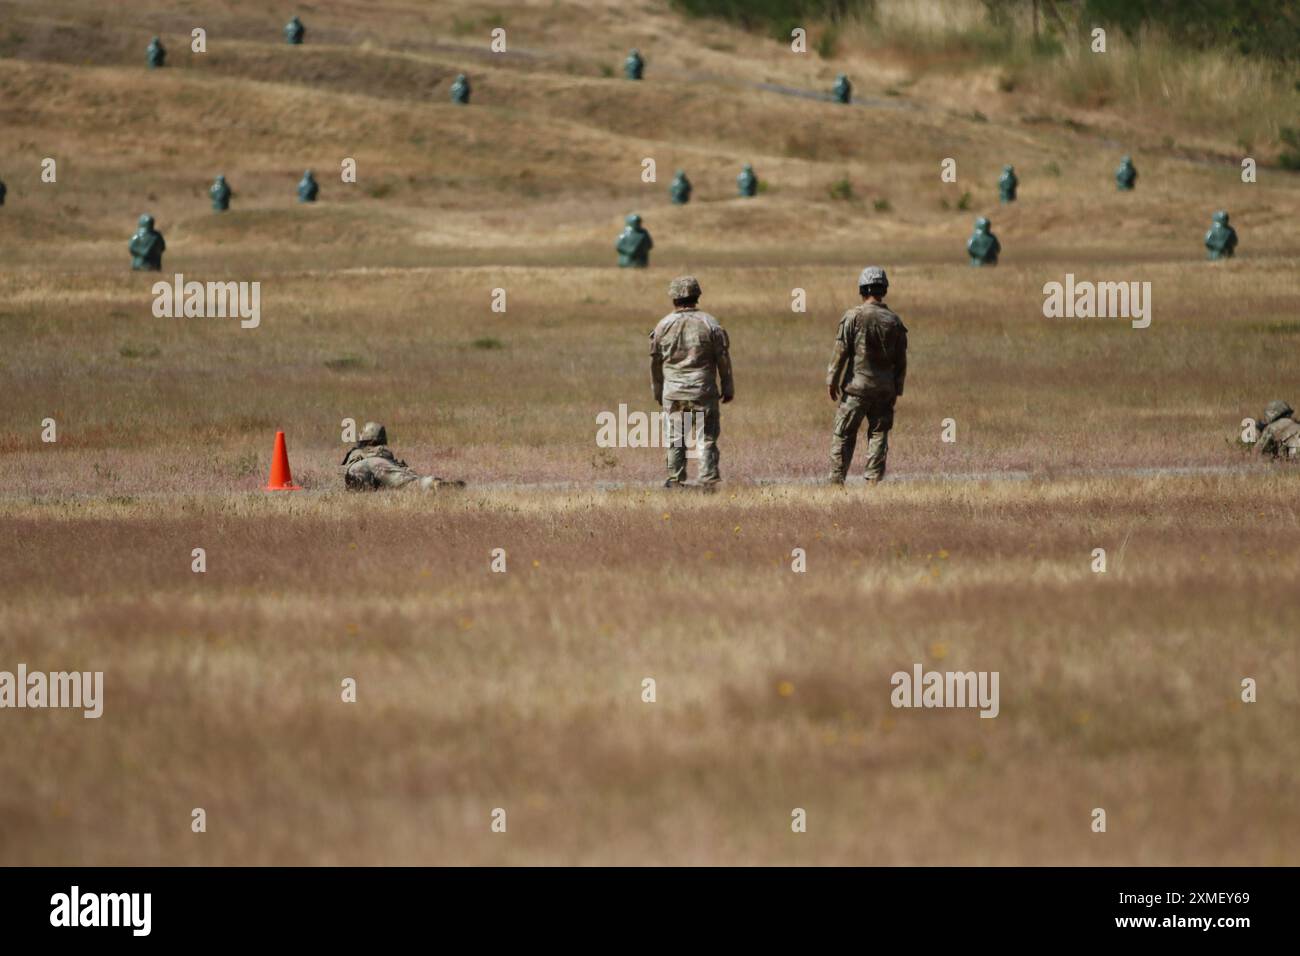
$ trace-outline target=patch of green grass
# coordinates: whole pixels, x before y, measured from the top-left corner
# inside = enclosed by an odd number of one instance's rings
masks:
[[[161,353],[160,349],[156,346],[138,347],[130,345],[123,345],[119,350],[119,355],[124,358],[130,359],[145,358],[157,358]]]
[[[851,182],[846,176],[832,183],[829,189],[830,198],[834,200],[853,200],[853,191]]]
[[[1291,321],[1286,321],[1270,323],[1263,325],[1263,330],[1269,334],[1279,335],[1300,334],[1300,320],[1293,320]]]
[[[325,360],[323,363],[327,368],[333,371],[342,371],[358,369],[364,366],[364,362],[359,356],[342,356]]]
[[[892,211],[892,206],[890,202],[887,198],[882,197],[874,200],[873,207],[876,212],[885,213]]]
[[[482,337],[471,341],[471,347],[483,350],[497,350],[505,348],[504,344],[498,339],[491,337]]]
[[[972,194],[968,191],[964,191],[957,204],[956,208],[961,211],[967,211],[971,208],[973,199]]]

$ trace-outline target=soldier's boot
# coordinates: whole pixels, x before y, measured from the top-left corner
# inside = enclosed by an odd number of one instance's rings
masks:
[[[465,486],[465,482],[461,480],[448,480],[439,478],[432,476],[424,476],[419,479],[418,486],[423,491],[433,491],[463,489]]]

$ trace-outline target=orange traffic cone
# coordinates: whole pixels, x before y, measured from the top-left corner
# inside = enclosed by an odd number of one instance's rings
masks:
[[[269,481],[266,490],[270,491],[293,490],[302,490],[300,486],[293,484],[286,448],[285,436],[283,431],[277,431]]]

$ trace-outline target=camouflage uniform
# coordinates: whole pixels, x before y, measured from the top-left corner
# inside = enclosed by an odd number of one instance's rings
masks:
[[[907,331],[900,318],[881,302],[867,301],[845,313],[841,320],[827,376],[831,397],[839,401],[832,437],[830,482],[842,484],[852,462],[859,429],[863,421],[867,421],[869,438],[865,476],[869,482],[879,481],[885,473],[888,448],[888,434],[892,427],[895,402],[903,393],[907,367]],[[884,294],[888,287],[884,269],[869,267],[861,272],[859,289],[877,288]]]
[[[1257,423],[1260,430],[1255,448],[1259,454],[1292,459],[1300,457],[1300,424],[1293,419],[1294,412],[1289,404],[1280,400],[1274,400],[1266,406],[1264,418]]]
[[[367,421],[356,445],[346,455],[342,462],[345,487],[352,491],[374,491],[415,485],[426,491],[449,487],[464,487],[464,481],[450,481],[430,476],[421,476],[394,455],[386,444],[386,430],[383,425]]]
[[[690,413],[696,423],[702,417],[702,431],[695,434],[696,447],[700,454],[699,483],[710,486],[720,480],[717,441],[720,434],[719,398],[725,404],[735,397],[728,336],[714,317],[692,305],[679,305],[658,323],[650,336],[651,375],[655,401],[663,406],[666,424],[665,435],[668,486],[681,486],[686,480],[686,437],[682,433],[683,414]],[[692,275],[673,279],[668,293],[673,300],[698,299],[701,291],[698,282]]]

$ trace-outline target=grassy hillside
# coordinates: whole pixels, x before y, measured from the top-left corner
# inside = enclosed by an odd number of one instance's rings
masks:
[[[763,29],[686,16],[666,3],[319,1],[301,8],[307,44],[284,45],[281,13],[249,0],[113,8],[88,0],[16,0],[0,22],[0,238],[0,368],[8,384],[0,430],[0,665],[106,670],[105,718],[24,710],[0,757],[0,863],[1297,863],[1295,609],[1286,601],[1299,561],[1294,473],[1253,461],[1238,440],[1241,420],[1293,391],[1300,320],[1300,178],[1276,165],[1294,100],[1277,65],[1262,61],[1216,110],[1190,107],[1214,49],[1149,60],[1114,36],[1113,61],[982,40],[981,7],[877,3],[872,19],[812,20],[806,56]],[[722,494],[668,498],[659,450],[596,448],[597,412],[651,406],[645,335],[666,310],[669,278],[690,271],[731,336],[739,396],[722,417]],[[834,330],[870,262],[889,268],[892,304],[910,327],[910,371],[882,488],[821,489],[834,410],[822,385]],[[153,316],[153,275],[130,272],[126,241],[147,210],[167,237],[164,278],[261,282],[262,322]],[[395,450],[419,470],[470,481],[459,497],[348,496],[339,479],[343,418],[384,420]],[[897,712],[888,705],[889,674],[914,662],[1002,672],[1003,714]],[[1152,283],[1153,324],[1044,319],[1043,285],[1065,277]],[[649,270],[618,270],[611,245],[628,212],[640,212],[656,240]],[[990,215],[1005,250],[998,269],[970,269],[963,248],[976,215]],[[1242,238],[1236,260],[1208,264],[1200,241],[1218,208],[1229,209]],[[275,430],[284,428],[301,494],[262,494]],[[1021,173],[1020,202],[999,206],[995,180],[1008,161]],[[1142,174],[1137,192],[1117,194],[1111,176],[1126,152]],[[229,213],[211,212],[206,189],[223,172],[236,193]],[[667,184],[680,166],[697,187],[690,206],[671,206]],[[824,97],[839,71],[853,77],[857,102],[839,107]],[[306,167],[322,182],[320,203],[297,204],[293,188]],[[756,199],[736,198],[735,176],[750,161],[764,184]],[[143,51],[155,33],[170,49],[168,67],[147,71]],[[451,105],[447,87],[463,71],[475,86],[470,107]],[[1242,137],[1259,150],[1258,182],[1241,182]],[[643,83],[620,76],[629,47],[647,57]],[[510,839],[489,834],[488,813],[509,808]],[[793,806],[810,809],[810,833],[792,840]],[[1105,839],[1087,829],[1098,804],[1114,822]],[[1260,703],[1239,703],[1241,677],[1259,680]],[[194,806],[209,809],[209,834],[189,832]],[[342,677],[359,679],[358,704],[340,703]],[[1089,571],[1092,548],[1108,548],[1111,571]],[[639,702],[646,676],[659,679],[659,703]],[[808,550],[807,574],[790,572],[792,548]],[[209,571],[190,572],[193,547],[207,548]],[[488,570],[496,547],[510,554],[508,574]],[[189,51],[192,28],[207,30],[207,53]],[[508,52],[489,52],[492,29],[506,29]],[[41,182],[43,158],[57,159],[57,183]]]

